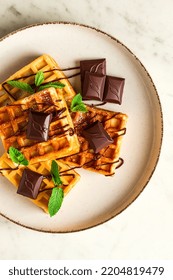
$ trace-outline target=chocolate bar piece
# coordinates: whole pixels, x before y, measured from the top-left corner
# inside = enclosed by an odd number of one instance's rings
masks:
[[[97,121],[93,123],[90,126],[85,129],[84,128],[83,134],[86,139],[89,143],[91,148],[93,149],[95,153],[97,153],[102,149],[106,147],[110,144],[113,143],[113,140],[106,131],[103,126],[101,122]]]
[[[105,88],[104,93],[103,100],[106,102],[108,102],[120,104],[122,103],[123,89],[124,89],[125,79],[123,78],[116,77],[110,76],[106,76]]]
[[[36,199],[43,179],[43,175],[40,174],[29,169],[24,169],[20,183],[18,188],[17,193],[30,198],[32,199]]]
[[[87,71],[85,74],[84,82],[83,87],[82,95],[83,99],[101,100],[102,100],[103,96],[105,81],[105,75],[96,73],[91,73]]]
[[[27,138],[29,139],[41,141],[47,141],[48,139],[49,128],[52,117],[52,114],[48,114],[40,112],[30,111],[29,114],[27,130]]]
[[[81,78],[81,82],[83,86],[83,83],[86,70],[87,71],[94,73],[102,74],[105,75],[106,73],[106,60],[104,57],[103,59],[99,59],[87,60],[80,61],[80,66]]]

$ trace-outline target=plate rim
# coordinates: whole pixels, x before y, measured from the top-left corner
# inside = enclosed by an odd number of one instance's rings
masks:
[[[151,179],[156,169],[161,153],[161,152],[163,141],[164,124],[163,119],[163,112],[161,103],[157,88],[156,87],[154,82],[151,76],[146,68],[139,58],[133,53],[133,51],[118,39],[117,38],[102,30],[98,28],[85,24],[67,21],[45,21],[47,22],[40,23],[30,24],[10,32],[4,36],[0,38],[0,44],[5,40],[10,37],[16,34],[25,30],[39,26],[50,25],[68,25],[81,27],[90,29],[102,34],[102,35],[107,36],[114,41],[119,44],[127,51],[131,54],[136,61],[142,68],[150,81],[151,84],[154,90],[154,92],[158,102],[160,117],[160,131],[161,135],[160,136],[157,157],[156,157],[154,165],[151,170],[144,185],[142,186],[140,190],[124,207],[115,214],[112,215],[108,218],[103,221],[97,223],[93,225],[84,227],[78,229],[70,230],[47,230],[40,228],[35,228],[31,226],[28,226],[24,224],[14,220],[4,214],[0,212],[0,215],[4,218],[15,224],[24,228],[39,232],[48,233],[60,234],[63,233],[71,233],[78,232],[94,228],[107,222],[111,220],[122,213],[124,211],[136,200],[146,187]]]

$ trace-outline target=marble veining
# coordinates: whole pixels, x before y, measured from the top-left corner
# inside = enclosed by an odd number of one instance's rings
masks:
[[[120,1],[106,0],[50,0],[32,0],[23,2],[22,0],[0,0],[1,7],[0,12],[0,37],[6,36],[10,32],[30,24],[51,21],[62,21],[75,22],[90,25],[100,29],[114,36],[130,48],[146,67],[152,77],[158,91],[162,106],[164,118],[164,136],[161,156],[155,172],[148,186],[139,198],[125,211],[114,219],[98,227],[88,230],[71,234],[49,234],[32,231],[18,226],[0,216],[0,259],[153,259],[173,259],[173,225],[172,221],[173,205],[172,171],[173,161],[173,88],[172,84],[173,62],[173,22],[172,18],[173,0],[154,0],[150,1],[136,0],[124,0]]]
[[[8,9],[9,13],[10,11],[12,15],[13,14],[15,17],[22,16],[22,13],[18,11],[15,7],[16,6],[10,6]]]

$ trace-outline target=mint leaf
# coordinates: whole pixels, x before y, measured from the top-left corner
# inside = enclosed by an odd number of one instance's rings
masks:
[[[52,190],[51,196],[50,196],[48,204],[48,210],[51,217],[55,215],[61,207],[64,196],[64,192],[62,188],[58,187],[61,186],[63,184],[60,178],[59,172],[59,168],[57,162],[54,160],[52,160],[51,166],[51,170],[50,172],[52,176],[52,180],[55,186]]]
[[[64,192],[62,188],[56,187],[52,189],[52,191],[48,204],[48,210],[51,217],[55,215],[59,210],[62,204],[64,196]]]
[[[56,88],[60,88],[61,89],[65,87],[66,86],[62,83],[58,82],[51,82],[43,84],[39,87],[39,90],[41,90],[52,87],[56,89]]]
[[[35,84],[36,86],[40,86],[44,80],[44,76],[43,71],[38,71],[36,75],[35,76]]]
[[[52,178],[52,180],[56,187],[57,186],[61,186],[63,184],[60,177],[58,164],[57,163],[55,160],[52,160],[51,167],[51,171],[50,171]]]
[[[75,95],[71,102],[71,106],[72,108],[76,106],[77,105],[81,104],[82,102],[82,97],[80,93],[77,93],[79,94]]]
[[[9,80],[11,81],[7,81],[7,84],[12,85],[10,86],[15,87],[30,93],[34,93],[34,91],[30,85],[24,82],[22,82],[14,80]]]
[[[87,112],[87,109],[85,105],[82,100],[82,97],[80,93],[78,93],[72,100],[70,108],[72,112],[76,112],[78,111],[83,112]]]
[[[86,106],[82,103],[78,105],[76,105],[76,106],[72,108],[72,112],[77,112],[78,111],[83,112],[87,112],[87,110]]]
[[[12,161],[18,164],[25,165],[26,167],[29,163],[28,161],[21,152],[17,149],[13,147],[10,147],[9,150],[9,155]]]

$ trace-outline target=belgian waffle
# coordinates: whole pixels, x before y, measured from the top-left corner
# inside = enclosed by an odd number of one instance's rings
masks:
[[[39,194],[38,195],[36,199],[30,199],[31,201],[41,208],[47,213],[48,211],[48,202],[51,194],[51,190],[54,185],[51,179],[50,173],[51,167],[51,160],[49,160],[45,162],[38,162],[32,165],[27,166],[27,169],[28,168],[46,177],[43,180]],[[18,188],[22,175],[23,171],[26,167],[22,166],[19,166],[19,168],[15,170],[11,170],[16,167],[9,157],[7,153],[4,153],[0,159],[0,167],[2,175],[4,175],[12,184]],[[64,191],[64,195],[65,195],[73,188],[80,178],[80,175],[78,174],[73,170],[68,170],[69,168],[68,166],[60,161],[56,161],[59,167],[60,176],[63,183],[62,187]],[[45,189],[51,189],[49,190],[42,191]]]
[[[113,175],[116,169],[121,163],[120,155],[120,151],[123,135],[125,134],[126,130],[127,115],[121,113],[117,113],[102,109],[99,109],[92,106],[87,106],[88,113],[75,112],[71,114],[73,122],[78,138],[80,145],[80,151],[70,156],[64,157],[61,159],[68,164],[74,166],[82,167],[91,171],[94,171],[106,175]],[[89,145],[89,142],[83,137],[82,133],[83,129],[95,122],[97,120],[101,122],[103,126],[106,131],[111,137],[114,142],[107,147],[102,149],[99,153],[95,154]]]
[[[53,88],[49,88],[15,102],[13,104],[6,106],[0,108],[0,134],[5,150],[8,151],[9,147],[12,146],[16,148],[22,152],[26,158],[26,159],[30,161],[30,164],[34,163],[38,161],[43,161],[57,158],[68,155],[79,151],[79,145],[76,133],[74,133],[73,125],[67,106],[66,102],[61,91],[59,92]],[[26,133],[26,129],[28,121],[28,117],[30,109],[40,112],[48,113],[52,113],[54,117],[52,119],[49,130],[49,137],[48,141],[43,142],[39,142],[35,140],[27,139]]]
[[[34,74],[35,74],[39,71],[43,71],[45,79],[44,82],[45,83],[58,80],[64,84],[66,86],[63,88],[58,90],[58,92],[62,92],[64,96],[66,101],[70,100],[74,97],[75,93],[70,83],[64,74],[60,69],[58,65],[54,60],[53,58],[46,54],[44,54],[33,61],[19,70],[11,76],[8,79],[1,84],[0,85],[0,107],[10,103],[28,96],[28,93],[20,90],[21,89],[11,87],[10,85],[6,84],[7,80],[17,80],[25,82],[29,84],[33,84],[34,82]],[[3,86],[4,86],[6,90],[4,90]],[[6,92],[8,91],[9,93]]]

